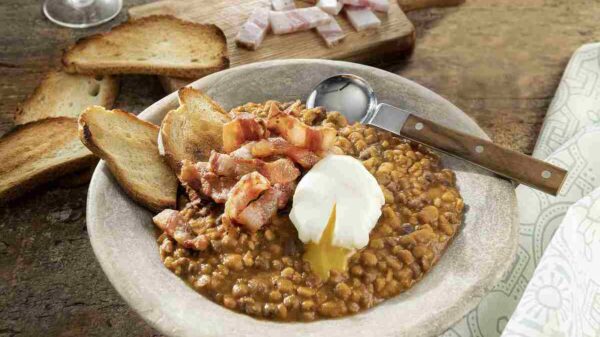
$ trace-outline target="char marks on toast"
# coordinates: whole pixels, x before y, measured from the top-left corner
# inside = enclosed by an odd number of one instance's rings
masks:
[[[162,121],[160,135],[160,140],[167,161],[175,172],[179,172],[182,160],[188,160],[192,162],[207,161],[212,150],[222,151],[222,132],[223,124],[231,119],[220,106],[209,97],[200,91],[192,88],[181,88],[179,92],[180,107],[169,112]]]

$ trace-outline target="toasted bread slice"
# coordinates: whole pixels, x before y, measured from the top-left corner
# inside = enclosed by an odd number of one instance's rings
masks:
[[[80,170],[97,162],[96,158],[79,140],[77,132],[77,120],[73,118],[61,117],[54,117],[30,123],[20,126],[0,139],[0,201],[6,201],[17,197],[34,188],[55,178]]]
[[[176,207],[177,178],[159,154],[157,148],[158,126],[139,119],[134,115],[121,110],[107,110],[99,106],[93,106],[86,109],[79,118],[79,135],[83,143],[95,154],[105,160],[109,169],[125,192],[136,201],[150,210],[159,211],[163,209]]]
[[[178,94],[180,105],[187,105],[191,112],[197,114],[204,119],[211,121],[219,121],[223,123],[229,122],[231,119],[221,106],[200,90],[189,87],[186,87],[179,89]]]
[[[183,88],[179,90],[180,107],[169,112],[162,121],[159,141],[163,150],[163,154],[174,171],[179,172],[181,161],[185,159],[195,162],[208,160],[211,150],[222,151],[222,128],[224,123],[230,120],[222,108],[208,96],[198,90],[190,88]]]
[[[97,75],[120,74],[148,74],[174,76],[185,78],[198,78],[228,67],[229,63],[225,34],[216,25],[194,23],[178,19],[172,16],[160,15],[145,17],[137,20],[129,21],[116,27],[109,32],[88,37],[79,41],[64,53],[62,60],[67,72]]]
[[[72,74],[60,71],[51,71],[45,77],[29,98],[23,103],[19,107],[15,115],[15,124],[23,124],[44,118],[61,116],[77,118],[86,107],[93,105],[99,105],[107,108],[111,108],[117,96],[119,87],[118,81],[115,77],[107,76],[99,76],[95,77],[91,76]]]
[[[175,172],[179,172],[181,161],[185,159],[195,162],[202,161],[207,161],[211,150],[222,151],[222,123],[217,121],[211,121],[206,119],[198,118],[186,105],[182,105],[178,109],[170,111],[165,117],[161,125],[160,138],[159,142],[162,142],[163,153],[169,165]]]

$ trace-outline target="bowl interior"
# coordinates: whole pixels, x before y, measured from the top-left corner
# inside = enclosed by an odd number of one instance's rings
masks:
[[[509,267],[516,251],[517,237],[517,214],[514,190],[510,182],[496,177],[481,169],[451,157],[442,155],[443,164],[456,172],[458,186],[468,208],[460,231],[437,265],[412,289],[365,312],[346,318],[305,323],[278,323],[258,320],[229,311],[199,295],[163,266],[160,260],[150,213],[133,202],[123,193],[102,162],[98,166],[91,182],[88,199],[87,225],[94,252],[110,281],[126,301],[147,321],[164,334],[174,336],[220,336],[225,334],[249,336],[299,336],[326,335],[331,337],[366,334],[382,336],[429,336],[441,333],[474,307],[486,291],[493,287]],[[354,73],[368,80],[373,86],[380,101],[400,107],[443,124],[483,138],[488,137],[467,115],[439,96],[413,82],[381,70],[351,63],[319,60],[291,60],[258,63],[235,68],[205,77],[191,85],[204,91],[227,109],[252,101],[257,102],[273,99],[282,101],[305,98],[313,86],[325,78],[340,73]],[[139,117],[158,124],[169,110],[178,106],[175,92],[146,109]]]

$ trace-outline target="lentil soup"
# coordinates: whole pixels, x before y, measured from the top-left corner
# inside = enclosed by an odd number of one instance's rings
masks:
[[[339,132],[332,152],[352,156],[360,160],[370,173],[374,175],[384,194],[385,200],[381,218],[371,232],[368,246],[355,252],[349,259],[347,271],[332,270],[328,279],[323,280],[313,273],[309,264],[302,259],[304,248],[288,216],[291,205],[279,211],[268,225],[253,233],[221,220],[224,206],[212,202],[188,203],[180,213],[196,235],[203,238],[207,249],[201,251],[185,248],[164,233],[158,237],[160,255],[164,265],[205,297],[232,310],[260,318],[281,321],[306,321],[350,315],[369,308],[410,288],[428,272],[439,259],[456,232],[462,219],[464,203],[456,187],[454,173],[450,170],[442,168],[439,158],[422,146],[360,124],[349,125],[341,114],[320,109],[305,109],[301,107],[300,120],[309,126],[320,125],[334,128]],[[249,103],[232,110],[232,114],[250,113],[260,117],[266,117],[268,102],[264,104]],[[278,103],[283,110],[292,103]]]

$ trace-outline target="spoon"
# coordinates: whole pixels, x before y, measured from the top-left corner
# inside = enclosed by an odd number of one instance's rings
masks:
[[[351,123],[356,122],[375,127],[412,140],[459,158],[463,159],[502,176],[552,195],[557,195],[568,171],[545,162],[512,150],[501,147],[491,142],[441,125],[418,116],[408,111],[383,103],[378,103],[376,95],[367,81],[355,75],[349,74],[343,74],[327,78],[316,86],[307,99],[307,108],[320,106],[330,111],[340,111]]]

